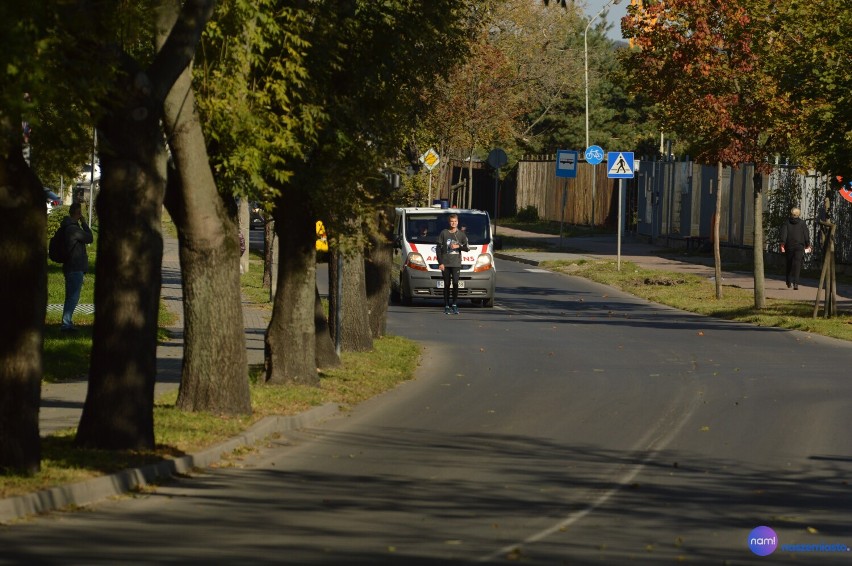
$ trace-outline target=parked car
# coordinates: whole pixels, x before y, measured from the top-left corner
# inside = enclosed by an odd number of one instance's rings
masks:
[[[54,207],[58,207],[62,205],[61,198],[55,193],[46,187],[45,186],[44,190],[46,201],[47,213],[50,213]]]
[[[255,202],[250,202],[250,216],[249,229],[264,229],[265,225],[264,211],[260,207],[259,203]]]

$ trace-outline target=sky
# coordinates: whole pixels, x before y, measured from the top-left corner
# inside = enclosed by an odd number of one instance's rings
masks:
[[[630,4],[630,0],[622,0],[618,5],[612,5],[608,8],[606,20],[608,24],[611,24],[611,28],[608,33],[608,37],[614,40],[622,40],[620,28],[620,19],[625,16],[627,12],[627,6]],[[610,0],[586,0],[587,7],[585,12],[589,18],[594,17]],[[597,24],[597,20],[593,26]]]

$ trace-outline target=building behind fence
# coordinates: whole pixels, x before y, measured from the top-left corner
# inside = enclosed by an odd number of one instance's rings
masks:
[[[638,160],[635,178],[624,183],[624,229],[652,241],[669,245],[685,245],[690,242],[711,242],[717,189],[722,191],[722,208],[719,229],[720,246],[731,256],[750,257],[753,248],[754,192],[754,165],[746,164],[736,169],[724,168],[720,187],[717,167],[697,164],[686,160]],[[540,218],[572,224],[613,227],[617,226],[618,180],[607,178],[606,162],[596,166],[580,162],[576,179],[556,178],[555,156],[525,158],[518,163],[515,191],[515,210],[521,210],[530,206],[535,207]],[[837,224],[837,263],[852,266],[852,206],[829,188],[829,177],[778,163],[768,175],[762,175],[764,243],[768,261],[778,261],[778,236],[781,224],[788,218],[790,208],[798,206],[811,231],[812,241],[818,242],[818,211],[826,194],[832,195],[832,220]],[[812,265],[821,260],[818,250],[808,258]],[[563,200],[563,191],[567,187],[567,198]]]

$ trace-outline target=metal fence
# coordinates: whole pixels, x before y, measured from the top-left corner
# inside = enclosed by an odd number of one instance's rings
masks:
[[[626,183],[624,229],[655,240],[709,241],[712,234],[717,190],[722,190],[722,207],[719,225],[719,238],[721,246],[748,249],[753,248],[754,204],[753,164],[745,164],[736,169],[724,168],[720,185],[717,167],[697,164],[690,161],[658,160],[637,160],[636,177]],[[761,175],[763,190],[762,201],[765,252],[778,252],[778,232],[793,206],[799,207],[811,231],[813,242],[818,243],[818,215],[825,196],[829,194],[832,205],[832,219],[837,225],[836,247],[838,264],[852,264],[852,206],[831,189],[827,175],[804,171],[794,166],[778,163],[769,175]],[[592,166],[581,163],[576,179],[569,180],[567,201],[560,198],[563,180],[555,177],[555,160],[521,160],[518,165],[516,199],[517,210],[534,205],[542,219],[580,224],[591,224]],[[618,186],[615,180],[606,178],[606,164],[600,164],[595,171],[595,217],[593,223],[597,226],[616,224]],[[819,254],[812,254],[809,261],[817,261]]]

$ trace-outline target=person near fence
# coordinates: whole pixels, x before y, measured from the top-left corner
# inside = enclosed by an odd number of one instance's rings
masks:
[[[801,218],[801,209],[794,207],[791,211],[789,219],[782,225],[780,237],[781,243],[781,251],[785,253],[786,263],[786,284],[788,288],[792,287],[797,290],[800,278],[800,274],[805,253],[810,250],[810,235],[807,225]]]

